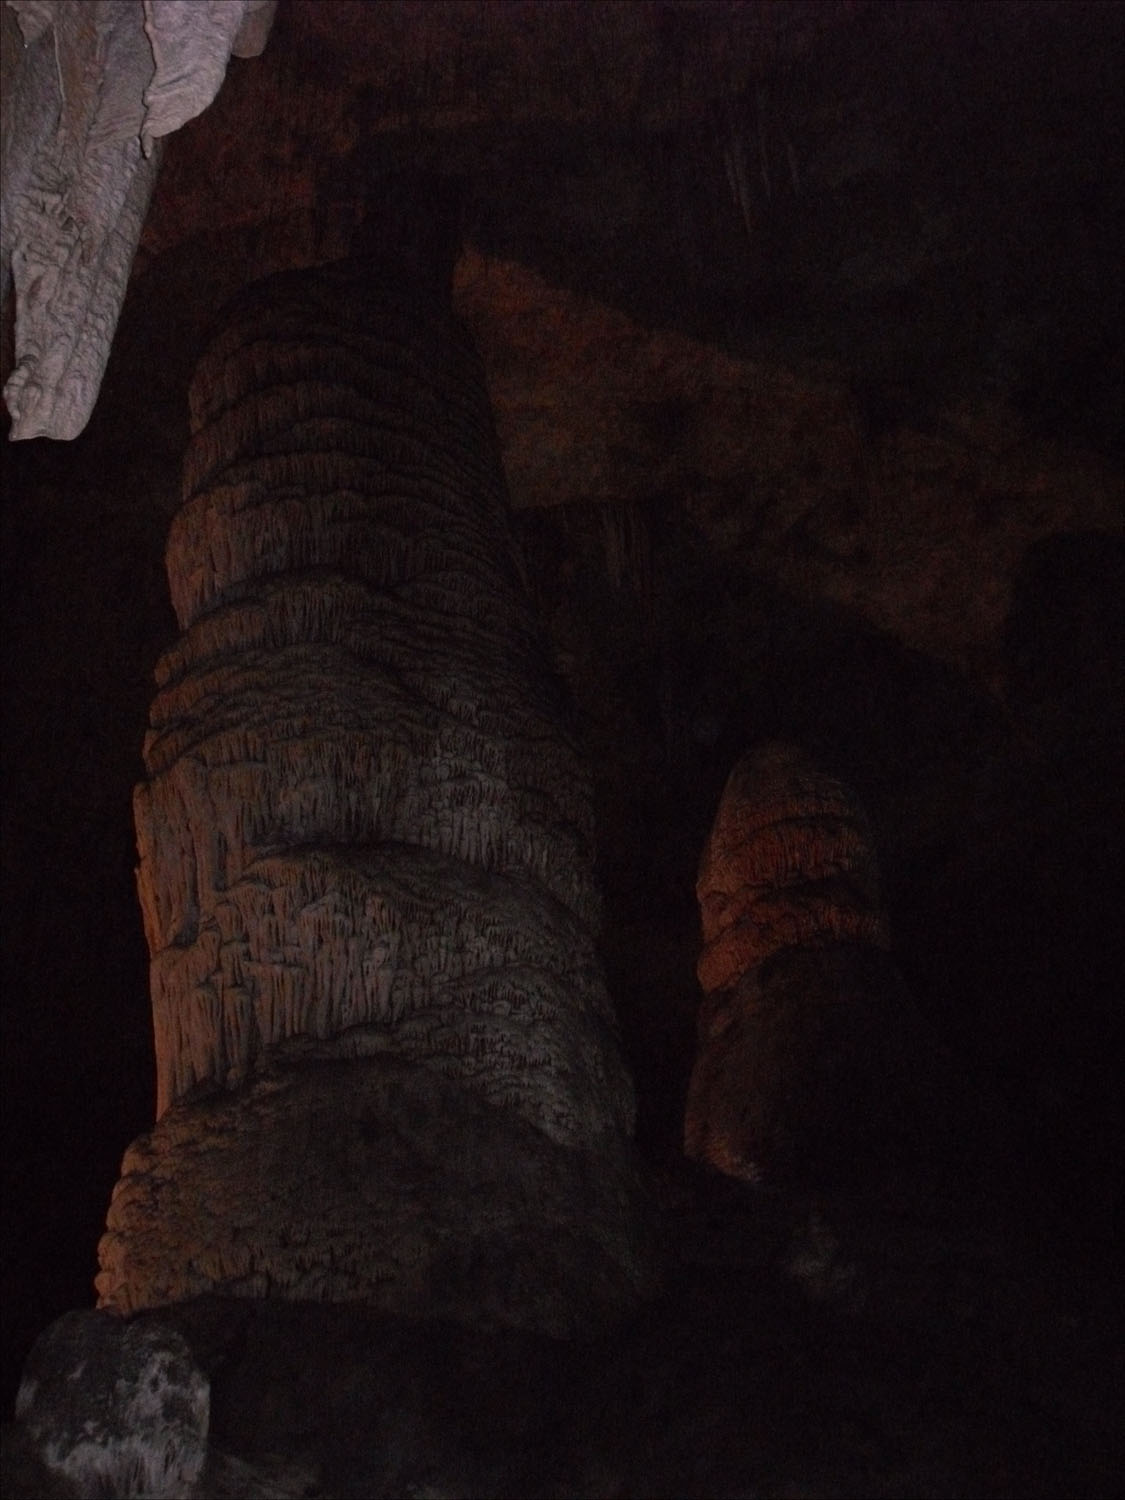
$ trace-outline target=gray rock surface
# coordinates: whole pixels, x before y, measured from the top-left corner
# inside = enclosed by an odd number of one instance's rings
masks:
[[[68,1484],[78,1496],[152,1497],[156,1500],[173,1500],[193,1494],[206,1460],[211,1388],[180,1332],[159,1322],[127,1323],[109,1313],[75,1310],[58,1319],[38,1339],[27,1362],[16,1401],[16,1413],[45,1469]]]
[[[223,0],[217,4],[184,4],[171,0],[111,0],[7,0],[3,22],[3,148],[0,170],[3,228],[0,238],[0,299],[15,298],[15,366],[3,387],[14,439],[75,438],[84,428],[97,397],[160,160],[161,139],[209,106],[223,80],[230,55],[255,56],[265,44],[276,0]]]
[[[611,1135],[587,1151],[561,1145],[511,1110],[494,1107],[456,1076],[389,1056],[323,1063],[312,1055],[229,1093],[175,1105],[127,1150],[99,1250],[101,1303],[125,1314],[211,1293],[257,1299],[358,1304],[417,1317],[444,1317],[483,1326],[528,1326],[565,1339],[601,1326],[654,1291],[651,1206],[626,1144]]]

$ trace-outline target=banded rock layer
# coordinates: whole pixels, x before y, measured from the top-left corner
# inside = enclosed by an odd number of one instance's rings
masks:
[[[275,1285],[392,1303],[377,1239],[365,1245],[361,1199],[399,1192],[368,1180],[352,1206],[345,1261],[323,1276],[269,1272],[280,1246],[301,1243],[292,1222],[270,1224],[279,1187],[264,1187],[249,1262],[191,1249],[190,1206],[180,1217],[180,1246],[142,1247],[138,1237],[155,1192],[166,1203],[197,1122],[218,1182],[244,1181],[278,1129],[256,1077],[356,1063],[355,1089],[406,1062],[456,1086],[435,1112],[447,1121],[456,1096],[505,1112],[508,1131],[542,1133],[556,1149],[625,1159],[634,1105],[594,947],[593,814],[561,691],[521,582],[490,411],[475,350],[449,314],[421,299],[372,292],[360,262],[272,278],[242,297],[196,371],[183,507],[173,524],[166,560],[181,637],[161,660],[145,755],[148,778],[135,793],[140,893],[150,951],[158,1081],[158,1127],[128,1154],[102,1247],[102,1302],[129,1308],[237,1283],[256,1295]],[[436,1198],[465,1209],[453,1180]],[[630,1235],[624,1202],[610,1238]],[[431,1203],[438,1240],[454,1230]],[[292,1095],[298,1114],[311,1107],[307,1090]]]
[[[926,1129],[920,1102],[940,1060],[892,959],[870,826],[852,793],[841,783],[819,771],[797,747],[774,742],[752,751],[737,764],[727,781],[696,882],[704,943],[697,970],[704,994],[698,1025],[698,1048],[685,1107],[685,1151],[730,1175],[751,1181],[838,1182],[863,1174],[876,1160],[917,1156]]]
[[[856,942],[880,948],[889,948],[889,931],[880,896],[878,867],[868,820],[852,794],[840,782],[819,772],[799,748],[772,742],[740,759],[728,778],[702,859],[697,884],[703,942],[697,973],[706,995],[727,989],[747,971],[785,948]]]
[[[565,1148],[512,1111],[489,1107],[463,1080],[389,1056],[348,1061],[304,1058],[301,1066],[260,1073],[234,1097],[219,1095],[170,1110],[153,1130],[129,1146],[101,1245],[100,1303],[124,1314],[216,1293],[226,1296],[320,1303],[357,1303],[381,1312],[484,1326],[522,1326],[560,1338],[587,1336],[650,1293],[655,1284],[649,1207],[625,1141],[606,1142],[597,1153]]]

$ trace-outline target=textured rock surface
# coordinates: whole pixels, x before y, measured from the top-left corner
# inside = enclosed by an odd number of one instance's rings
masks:
[[[804,751],[775,742],[747,754],[729,775],[701,863],[697,886],[704,944],[697,971],[705,995],[698,1022],[698,1050],[688,1090],[684,1137],[686,1154],[748,1181],[771,1179],[837,1184],[896,1161],[920,1161],[945,1134],[940,1108],[949,1102],[944,1060],[926,1038],[911,998],[888,953],[889,935],[870,828],[853,795],[838,781],[819,772]]]
[[[589,1330],[652,1290],[651,1211],[623,1144],[588,1153],[562,1147],[513,1112],[483,1104],[463,1079],[389,1058],[316,1063],[260,1078],[237,1094],[173,1108],[127,1151],[100,1248],[99,1292],[103,1304],[122,1312],[177,1302],[218,1289],[228,1295],[316,1302],[351,1302],[417,1317],[446,1317],[483,1325],[530,1326],[564,1338]]]
[[[610,1035],[610,1009],[593,953],[592,811],[561,695],[521,585],[485,394],[472,348],[448,317],[377,296],[360,267],[280,278],[245,298],[201,364],[193,388],[195,435],[186,463],[185,504],[173,527],[167,557],[173,602],[185,634],[163,659],[145,754],[150,778],[136,792],[141,897],[153,963],[159,1114],[198,1083],[237,1084],[266,1049],[302,1036],[348,1055],[391,1049],[472,1078],[471,1085],[567,1141],[628,1127],[632,1097]]]
[[[853,787],[875,826],[898,963],[927,1020],[955,1050],[967,1088],[999,1087],[1012,1111],[1010,1148],[992,1179],[990,1209],[1031,1220],[1030,1245],[1061,1256],[1044,1289],[1027,1288],[1027,1245],[980,1269],[980,1320],[964,1324],[966,1258],[935,1237],[933,1319],[841,1330],[833,1357],[752,1258],[717,1270],[701,1303],[697,1282],[605,1349],[604,1379],[580,1360],[516,1427],[514,1466],[544,1454],[541,1491],[565,1491],[546,1454],[571,1455],[570,1492],[1069,1495],[1121,1488],[1093,1415],[1120,1379],[1095,1373],[1100,1313],[1074,1331],[1064,1297],[1091,1289],[1097,1245],[1120,1245],[1120,825],[1121,495],[1121,7],[1079,1],[912,5],[813,0],[823,39],[802,56],[706,32],[798,15],[795,4],[553,6],[288,0],[259,61],[231,67],[216,103],[169,139],[101,399],[78,442],[6,445],[0,548],[3,671],[3,966],[5,1388],[10,1401],[34,1334],[90,1295],[91,1258],[125,1146],[153,1120],[148,958],[136,900],[131,799],[156,658],[175,634],[161,561],[189,432],[185,392],[204,332],[239,286],[271,271],[349,253],[348,171],[413,160],[464,176],[469,201],[456,304],[482,355],[531,576],[579,703],[597,782],[599,881],[606,898],[605,952],[650,1159],[680,1150],[699,999],[696,870],[726,775],[744,747],[770,737],[800,742]],[[449,1400],[373,1339],[339,1392],[341,1455],[367,1430],[407,1493],[449,1423],[470,1464],[489,1416],[502,1434],[526,1393],[523,1364],[506,1384],[488,1357],[458,1365],[444,1327],[427,1346]],[[255,1386],[296,1431],[318,1385],[298,1356]],[[347,1395],[382,1381],[387,1415],[353,1423]],[[723,160],[742,132],[752,233]],[[732,1249],[752,1247],[765,1191],[729,1229]],[[830,1259],[814,1243],[802,1257],[831,1286]],[[773,195],[759,171],[759,104]],[[340,1308],[336,1331],[358,1325],[355,1303]]]
[[[705,542],[715,565],[749,578],[767,578],[801,602],[832,600],[908,646],[992,680],[1000,665],[995,647],[1024,550],[1051,530],[1118,529],[1120,522],[1121,471],[1089,449],[1080,453],[1031,430],[1003,399],[954,397],[923,416],[910,411],[894,422],[872,423],[863,387],[817,361],[772,361],[738,332],[757,323],[749,316],[718,340],[673,325],[655,334],[646,317],[509,255],[486,254],[477,246],[458,265],[454,302],[481,350],[514,501],[562,519],[562,506],[589,508],[610,531],[615,508],[632,507],[642,528],[659,538],[671,508]]]
[[[946,1060],[925,1033],[908,990],[888,953],[856,944],[786,948],[744,974],[728,989],[705,998],[700,1012],[698,1052],[691,1076],[685,1115],[686,1154],[750,1182],[785,1180],[841,1190],[865,1177],[902,1168],[920,1169],[928,1158],[944,1158],[950,1152],[948,1114],[953,1097]]]
[[[984,1496],[1052,1500],[1061,1495],[1107,1500],[1118,1492],[1122,1443],[1117,1400],[1121,1307],[1109,1266],[1076,1278],[1026,1244],[1005,1243],[976,1213],[953,1217],[946,1206],[912,1217],[896,1193],[859,1205],[820,1203],[759,1190],[682,1163],[662,1181],[666,1235],[680,1262],[667,1296],[632,1320],[577,1344],[520,1331],[394,1317],[357,1307],[201,1298],[158,1314],[182,1332],[211,1381],[211,1443],[203,1495],[293,1495],[388,1500],[417,1495],[549,1500],[576,1495],[883,1497]],[[19,1458],[19,1433],[4,1432],[4,1494],[14,1499],[51,1493]]]
[[[29,1357],[17,1397],[16,1413],[47,1472],[63,1479],[79,1496],[182,1497],[192,1494],[204,1468],[209,1428],[210,1387],[180,1332],[155,1321],[128,1324],[108,1313],[76,1311],[64,1315],[40,1335]]]
[[[181,4],[171,0],[98,0],[8,0],[3,9],[3,142],[0,193],[4,208],[0,253],[0,300],[15,299],[15,366],[3,387],[13,438],[75,438],[85,426],[97,396],[160,160],[158,141],[209,106],[222,82],[230,55],[255,56],[264,46],[277,0],[225,0],[219,4]]]
[[[854,796],[838,781],[819,772],[805,754],[794,746],[773,743],[754,751],[739,762],[729,776],[701,862],[696,888],[702,924],[703,949],[698,966],[699,981],[706,995],[731,987],[748,971],[782,949],[850,942],[885,948],[890,945],[870,827]]]
[[[429,296],[395,298],[372,283],[379,268],[362,261],[268,280],[238,301],[196,372],[184,505],[171,530],[167,566],[182,637],[162,659],[145,756],[149,779],[135,793],[140,891],[150,949],[160,1123],[127,1157],[102,1250],[101,1303],[129,1310],[218,1289],[494,1316],[567,1331],[642,1285],[638,1187],[626,1153],[634,1106],[595,949],[592,808],[562,694],[520,578],[486,394],[469,340]],[[588,1271],[568,1245],[586,1234],[622,1263],[612,1291],[565,1304]],[[490,1306],[486,1269],[458,1273],[457,1264],[507,1264],[513,1253],[521,1268]],[[421,1136],[396,1149],[397,1118],[421,1112]],[[247,1086],[262,1069],[297,1069],[305,1081]],[[608,1181],[591,1202],[582,1181],[602,1169]],[[524,1285],[537,1262],[545,1291]]]

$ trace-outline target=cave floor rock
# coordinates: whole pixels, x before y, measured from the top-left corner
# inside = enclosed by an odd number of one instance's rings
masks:
[[[212,1383],[211,1462],[203,1494],[326,1497],[700,1497],[1111,1496],[1122,1472],[1115,1392],[1120,1390],[1121,1313],[1107,1271],[1083,1270],[967,1208],[893,1189],[840,1202],[768,1193],[677,1162],[657,1178],[678,1258],[661,1299],[591,1343],[564,1343],[536,1335],[366,1314],[352,1307],[202,1299],[154,1314],[182,1329]],[[16,1432],[7,1431],[4,1492],[11,1497],[52,1494]]]

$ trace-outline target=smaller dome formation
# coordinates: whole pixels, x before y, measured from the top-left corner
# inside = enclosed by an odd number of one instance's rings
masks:
[[[704,944],[696,972],[707,995],[728,989],[750,970],[785,948],[818,948],[837,943],[859,943],[884,950],[890,946],[888,924],[881,904],[878,869],[869,822],[850,791],[838,781],[819,772],[801,749],[782,743],[768,743],[745,756],[730,773],[701,863],[697,884]]]
[[[775,742],[747,753],[728,777],[696,881],[704,943],[697,970],[704,994],[698,1025],[698,1048],[686,1105],[685,1152],[730,1175],[750,1181],[836,1182],[891,1153],[912,1152],[924,1117],[918,1106],[919,1080],[936,1075],[937,1050],[929,1041],[893,959],[870,826],[850,789],[817,769],[803,750]]]

